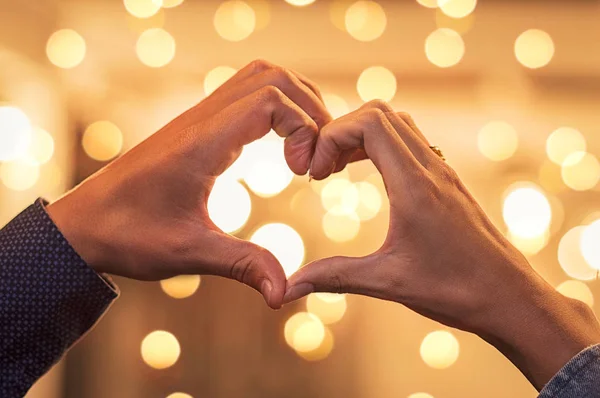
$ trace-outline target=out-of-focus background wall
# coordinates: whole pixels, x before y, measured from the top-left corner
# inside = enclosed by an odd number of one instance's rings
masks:
[[[320,85],[332,114],[339,116],[373,98],[388,99],[396,109],[410,112],[432,143],[438,144],[494,221],[529,258],[533,266],[562,293],[581,299],[596,309],[599,261],[600,177],[600,1],[590,0],[380,0],[376,1],[278,0],[213,1],[209,0],[0,0],[0,226],[38,197],[55,198],[201,100],[239,68],[259,57],[302,72]],[[396,304],[352,296],[314,295],[276,312],[268,310],[258,295],[239,284],[215,278],[184,277],[154,284],[117,279],[123,295],[102,320],[30,393],[28,397],[127,397],[138,398],[321,397],[325,398],[396,397],[534,397],[536,393],[520,373],[496,351],[472,335],[450,329],[423,318]],[[332,255],[365,255],[377,249],[385,237],[389,210],[382,181],[367,161],[320,183],[293,176],[283,161],[281,140],[270,136],[247,147],[239,161],[218,183],[211,198],[211,217],[225,230],[271,248],[290,273],[309,260]]]

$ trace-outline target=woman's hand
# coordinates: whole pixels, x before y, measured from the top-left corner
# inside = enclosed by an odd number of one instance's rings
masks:
[[[402,303],[417,312],[447,325],[476,333],[497,347],[515,363],[537,388],[541,388],[570,358],[589,345],[600,342],[600,329],[592,313],[584,304],[562,297],[535,272],[521,253],[510,244],[494,226],[451,168],[431,150],[427,141],[408,115],[394,112],[384,101],[374,101],[324,127],[320,132],[310,173],[317,179],[326,178],[335,168],[340,156],[362,150],[373,162],[383,177],[390,201],[391,218],[387,237],[383,245],[377,252],[362,258],[336,257],[317,261],[304,267],[289,279],[285,302],[289,302],[312,292],[356,293]]]
[[[48,207],[48,212],[71,244],[87,263],[98,271],[144,280],[155,280],[181,274],[212,274],[236,279],[260,291],[269,305],[274,308],[280,307],[286,286],[286,278],[280,264],[270,252],[251,243],[231,237],[218,229],[209,219],[207,201],[216,177],[225,171],[239,156],[243,146],[263,136],[272,129],[285,138],[285,149],[290,169],[299,174],[305,174],[308,170],[319,128],[331,120],[315,85],[298,74],[262,61],[255,61],[243,69],[205,100],[183,114],[145,141],[91,177],[74,190]]]

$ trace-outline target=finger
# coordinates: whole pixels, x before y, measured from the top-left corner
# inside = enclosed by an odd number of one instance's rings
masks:
[[[318,98],[323,102],[323,97],[321,92],[317,84],[312,81],[302,74],[296,71],[292,70],[290,70],[298,79],[312,91],[313,91]]]

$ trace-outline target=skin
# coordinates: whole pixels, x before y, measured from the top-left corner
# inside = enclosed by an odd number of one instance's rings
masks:
[[[379,251],[362,258],[335,257],[317,261],[302,268],[289,279],[285,303],[314,292],[355,293],[400,303],[423,315],[447,325],[477,334],[497,348],[514,363],[539,391],[576,353],[600,341],[600,327],[591,309],[581,302],[564,297],[558,293],[535,272],[526,259],[494,226],[452,169],[429,148],[429,143],[407,114],[397,113],[385,102],[373,101],[321,129],[312,163],[311,173],[316,180],[326,178],[334,169],[341,154],[348,153],[371,159],[383,177],[390,201],[390,223],[387,238]]]
[[[263,136],[273,129],[285,139],[285,150],[290,168],[297,174],[305,174],[309,167],[319,128],[331,120],[315,84],[299,74],[258,59],[248,65],[206,99],[174,120],[142,143],[92,176],[75,189],[47,207],[48,213],[70,243],[86,262],[97,271],[142,280],[156,280],[182,274],[212,274],[235,279],[261,292],[269,306],[276,309],[281,306],[286,284],[286,277],[277,259],[267,250],[224,233],[210,221],[207,209],[207,201],[216,177],[223,173],[239,156],[243,146]]]

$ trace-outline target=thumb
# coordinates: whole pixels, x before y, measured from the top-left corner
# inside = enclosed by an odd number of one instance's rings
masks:
[[[283,300],[284,304],[294,301],[313,292],[352,293],[373,295],[377,283],[373,270],[376,261],[374,255],[360,258],[339,256],[324,259],[313,262],[303,267],[289,278],[285,295]]]

